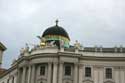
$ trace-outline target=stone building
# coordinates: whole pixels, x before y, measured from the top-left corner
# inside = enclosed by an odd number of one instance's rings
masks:
[[[0,79],[0,83],[125,83],[125,48],[121,46],[119,47],[108,48],[98,47],[83,47],[77,40],[74,45],[70,45],[70,38],[67,32],[63,28],[58,25],[58,21],[57,21],[55,26],[50,27],[46,29],[42,35],[43,36],[38,36],[38,37],[41,41],[39,45],[35,45],[34,48],[29,48],[29,47],[26,43],[26,47],[21,49],[19,58],[13,62],[11,67],[3,74],[1,75]]]

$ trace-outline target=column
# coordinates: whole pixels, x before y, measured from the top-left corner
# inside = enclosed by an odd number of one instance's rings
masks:
[[[30,83],[31,77],[31,66],[29,66],[28,69],[28,83]]]
[[[53,83],[57,83],[57,63],[54,63],[53,66]]]
[[[63,63],[60,63],[59,66],[59,78],[58,83],[62,83],[63,73]]]
[[[84,83],[82,82],[83,80],[83,65],[81,64],[79,64],[79,83]]]
[[[46,83],[51,83],[52,70],[52,63],[48,63],[48,79],[47,77],[48,82]]]
[[[32,69],[31,76],[31,83],[35,83],[35,65],[32,65]]]
[[[20,69],[18,67],[17,74],[17,78],[16,83],[20,83]]]
[[[26,78],[25,80],[26,76],[25,78],[26,74],[26,67],[23,67],[22,79],[22,83],[25,83]]]
[[[78,83],[78,64],[74,64],[74,83]]]

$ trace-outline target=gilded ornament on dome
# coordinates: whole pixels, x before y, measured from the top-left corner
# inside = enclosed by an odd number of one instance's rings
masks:
[[[41,47],[45,47],[46,45],[46,40],[43,36],[41,39],[40,45]]]

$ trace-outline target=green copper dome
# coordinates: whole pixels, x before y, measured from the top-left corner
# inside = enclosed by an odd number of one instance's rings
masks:
[[[67,47],[65,48],[69,47],[69,45],[70,39],[68,34],[65,29],[59,26],[58,25],[58,21],[56,21],[56,25],[48,28],[44,31],[42,37],[46,39],[46,43],[47,41],[48,43],[52,41],[56,42],[54,44],[58,46],[59,48],[60,46],[60,41],[63,41],[64,47]]]

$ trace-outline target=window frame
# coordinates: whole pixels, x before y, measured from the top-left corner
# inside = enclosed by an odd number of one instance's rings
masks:
[[[74,69],[72,68],[74,68],[74,64],[72,63],[64,63],[63,66],[63,73],[64,79],[71,79],[72,78],[74,73]],[[71,75],[66,75],[65,72],[65,66],[70,66],[71,68]]]
[[[84,69],[84,74],[85,78],[92,78],[92,67],[91,66],[85,66]],[[90,76],[87,76],[86,71],[86,69],[87,67],[90,68]]]
[[[46,76],[47,71],[46,73],[47,67],[45,64],[44,64],[40,65],[40,67],[39,72],[40,76]],[[44,67],[44,74],[42,74],[41,68]]]
[[[71,76],[72,74],[72,65],[70,64],[65,64],[64,67],[64,75],[67,76]],[[70,70],[70,74],[68,71],[68,73],[67,75],[66,67],[70,67],[71,68],[67,70],[69,71]]]
[[[105,67],[105,70],[104,75],[105,79],[113,79],[113,68],[111,67]],[[111,69],[111,78],[110,75],[108,78],[107,76],[106,69]]]

